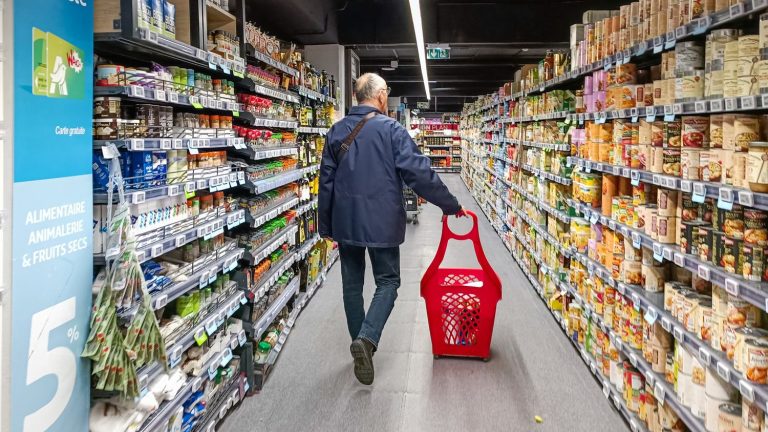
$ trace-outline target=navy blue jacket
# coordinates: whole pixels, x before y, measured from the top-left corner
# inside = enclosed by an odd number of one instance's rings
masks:
[[[405,236],[406,218],[403,202],[403,183],[411,188],[420,196],[441,208],[445,214],[451,215],[460,211],[460,205],[430,166],[429,158],[422,155],[406,130],[397,121],[380,113],[365,124],[339,166],[334,157],[342,142],[365,115],[378,110],[369,106],[356,106],[351,108],[348,116],[333,125],[327,135],[320,171],[319,202],[319,232],[321,236],[333,238],[338,243],[369,247],[393,247],[402,244]]]

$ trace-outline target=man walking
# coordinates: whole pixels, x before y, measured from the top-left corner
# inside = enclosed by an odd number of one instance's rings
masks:
[[[320,171],[319,212],[319,231],[321,236],[334,239],[339,244],[343,289],[343,296],[348,328],[353,341],[350,347],[357,379],[363,384],[370,385],[374,379],[372,356],[378,345],[383,328],[394,306],[400,284],[400,268],[399,245],[404,242],[406,221],[402,188],[404,183],[425,199],[441,208],[445,215],[463,215],[463,209],[430,166],[429,159],[421,154],[406,130],[399,123],[385,115],[389,90],[384,80],[376,74],[368,73],[358,78],[354,91],[359,105],[351,108],[348,116],[333,125],[327,135]],[[369,255],[377,288],[367,314],[363,302],[363,294],[366,248]]]

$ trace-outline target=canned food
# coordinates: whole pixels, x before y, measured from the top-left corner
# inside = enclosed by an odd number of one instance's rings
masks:
[[[125,84],[125,66],[109,64],[104,64],[96,66],[96,77],[94,85],[99,86],[116,86]]]
[[[741,432],[741,421],[742,413],[741,406],[733,403],[726,403],[719,406],[718,419],[718,432]]]
[[[710,133],[709,137],[710,139],[710,147],[715,148],[723,148],[723,114],[714,114],[710,116],[710,125],[709,129]]]
[[[768,331],[762,329],[745,326],[734,330],[735,337],[734,344],[734,350],[733,363],[736,370],[745,374],[746,368],[746,341],[752,339],[764,341],[768,341]]]
[[[741,274],[742,269],[740,259],[743,246],[743,240],[735,239],[726,236],[721,232],[713,232],[713,262],[729,273]]]
[[[118,119],[108,118],[104,119],[93,119],[93,138],[97,140],[114,140],[118,138],[118,124],[117,126]]]
[[[660,188],[657,191],[657,201],[658,215],[667,217],[676,216],[677,212],[678,191]]]
[[[662,173],[667,175],[676,176],[680,176],[680,163],[681,153],[680,149],[664,148],[662,151],[662,161],[663,159]]]
[[[763,410],[757,403],[751,402],[744,398],[742,401],[742,432],[759,432],[764,431],[764,415]]]
[[[679,283],[670,281],[664,284],[664,310],[671,312],[673,316],[677,314],[674,312],[675,300],[682,287]]]
[[[733,208],[730,210],[721,209],[717,207],[713,209],[716,213],[715,218],[715,222],[717,230],[724,232],[726,236],[737,239],[743,239],[745,229],[743,208],[741,205],[733,204]]]
[[[674,55],[675,61],[675,71],[685,71],[695,69],[700,69],[704,67],[704,58],[705,60],[704,46],[699,42],[695,41],[678,43],[675,47]]]
[[[749,152],[747,158],[747,169],[748,173],[747,178],[751,190],[758,192],[768,192],[768,142],[758,141],[753,141],[749,143]]]
[[[681,147],[682,125],[680,118],[669,122],[664,122],[664,139],[663,143],[664,147],[679,148]]]
[[[711,330],[711,336],[710,345],[712,348],[725,353],[727,344],[725,340],[725,335],[726,319],[725,315],[721,315],[713,313],[712,325]]]
[[[631,285],[637,285],[641,283],[642,279],[642,266],[640,262],[625,261],[621,264],[622,274],[621,280],[622,279],[624,283]]]
[[[744,227],[744,242],[747,244],[758,245],[763,246],[768,245],[768,214],[764,211],[756,209],[743,209]]]
[[[682,143],[683,147],[701,148],[705,148],[709,147],[709,139],[710,119],[706,116],[685,116],[681,118],[682,124]]]
[[[700,227],[706,226],[703,222],[697,221],[683,221],[681,224],[681,232],[680,247],[686,254],[699,255],[699,243],[696,239]]]
[[[711,249],[713,242],[713,231],[712,227],[708,226],[700,226],[698,229],[697,235],[695,239],[696,243],[696,247],[699,253],[698,255],[700,259],[707,262],[711,262],[712,257],[712,253]]]
[[[688,222],[695,221],[699,220],[699,215],[700,205],[692,200],[692,195],[688,193],[681,193],[677,195],[679,200],[678,211],[678,217],[684,222]]]
[[[655,121],[651,123],[650,128],[651,133],[650,138],[651,139],[650,144],[655,147],[663,147],[665,142],[665,135],[664,131],[665,129],[664,122],[660,121]]]
[[[662,292],[665,282],[665,267],[660,267],[643,265],[641,269],[641,283],[645,290],[649,292]]]
[[[118,119],[121,114],[121,98],[115,97],[94,97],[93,111],[94,118]]]
[[[687,72],[682,76],[675,79],[675,100],[681,102],[688,102],[698,100],[704,97],[705,87],[705,72],[702,70],[694,70]]]
[[[688,180],[701,180],[701,161],[700,157],[702,152],[700,149],[683,148],[681,151],[681,178]]]
[[[679,320],[687,330],[696,334],[698,329],[696,327],[698,322],[699,306],[702,297],[692,292],[691,294],[683,297],[683,303],[682,320]]]
[[[758,115],[751,115],[739,114],[735,116],[734,123],[734,142],[736,151],[748,151],[751,142],[760,140],[759,130],[760,131]]]
[[[666,216],[658,216],[657,221],[657,238],[660,243],[670,244],[676,242],[677,232],[677,218],[673,216],[670,217]]]
[[[746,170],[747,152],[734,152],[732,156],[732,167],[730,170],[730,178],[732,186],[741,187],[748,187],[746,180]]]
[[[748,244],[745,244],[743,248],[742,263],[742,274],[744,278],[753,281],[768,281],[768,270],[766,267],[766,247]]]
[[[745,341],[744,354],[744,362],[745,376],[749,381],[761,384],[768,384],[768,341],[761,339],[748,339]]]
[[[744,300],[728,293],[727,314],[727,323],[730,324],[741,327],[746,326],[758,326],[760,323],[760,312],[758,308]]]
[[[709,344],[711,337],[711,332],[713,316],[712,300],[705,301],[701,300],[699,308],[700,306],[699,320],[697,324],[697,334],[699,338],[707,344]]]

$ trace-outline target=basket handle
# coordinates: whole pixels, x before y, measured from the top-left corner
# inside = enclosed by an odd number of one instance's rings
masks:
[[[501,298],[501,284],[497,274],[490,265],[485,255],[480,242],[478,226],[478,216],[473,212],[465,209],[465,213],[469,215],[473,220],[473,225],[469,232],[462,235],[454,233],[448,225],[448,217],[443,215],[443,229],[439,245],[435,257],[422,278],[421,287],[422,296],[424,295],[427,288],[428,283],[440,267],[445,256],[448,241],[453,239],[462,241],[467,240],[472,241],[478,263],[487,277],[487,285],[497,290],[498,297]]]

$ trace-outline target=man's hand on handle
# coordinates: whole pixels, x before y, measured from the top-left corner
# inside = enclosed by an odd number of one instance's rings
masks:
[[[468,217],[468,215],[466,212],[464,207],[462,206],[458,212],[455,215],[456,218],[464,217]]]

